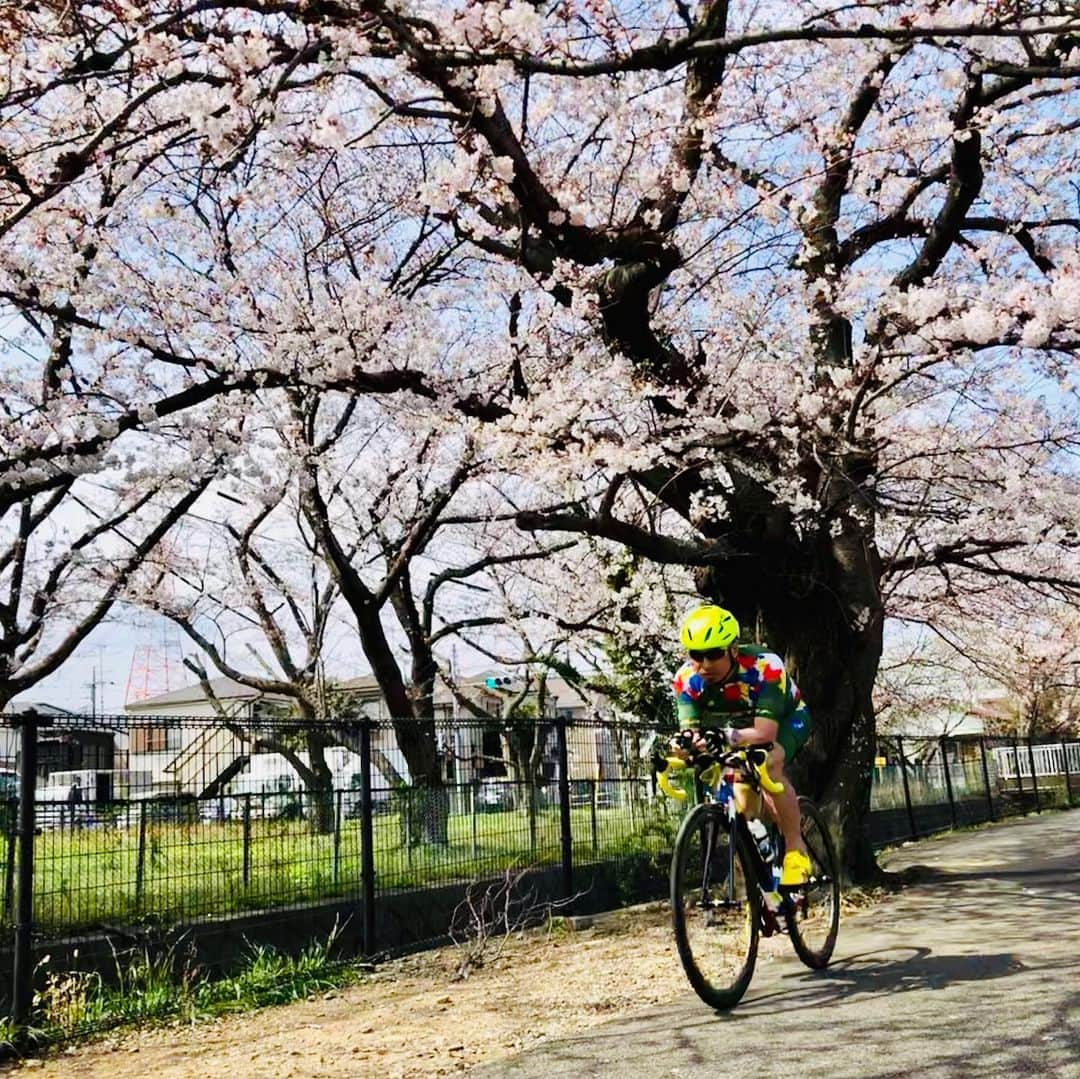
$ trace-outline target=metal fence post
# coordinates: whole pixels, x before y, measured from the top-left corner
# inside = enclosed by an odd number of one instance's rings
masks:
[[[939,748],[941,755],[945,779],[947,795],[950,809],[951,820],[953,829],[957,828],[957,816],[955,800],[948,759],[947,750],[947,737],[941,737],[939,744]]]
[[[15,868],[15,860],[18,834],[17,827],[18,799],[13,798],[7,803],[6,832],[7,841],[5,869],[3,904],[3,912],[5,921],[13,917]]]
[[[479,777],[475,777],[469,789],[470,795],[470,807],[472,839],[472,853],[475,860],[479,855],[477,808],[477,794],[480,785],[480,781]]]
[[[590,797],[591,817],[592,848],[594,855],[598,852],[598,821],[597,817],[598,801],[598,781],[594,779],[590,781],[591,785]]]
[[[371,778],[372,755],[371,750],[371,721],[365,718],[360,722],[361,806],[361,891],[362,913],[362,946],[365,957],[373,955],[375,950],[375,878],[373,840],[373,812]]]
[[[1071,807],[1072,800],[1071,778],[1068,757],[1068,744],[1063,736],[1062,740],[1063,762],[1063,769],[1065,781],[1067,806]]]
[[[981,760],[985,790],[988,806],[990,822],[996,820],[991,787],[988,766],[987,756],[984,738],[980,737],[979,740]]]
[[[30,1016],[33,993],[33,975],[34,967],[32,954],[34,842],[36,825],[35,814],[38,744],[38,718],[31,715],[21,717],[19,773],[19,800],[18,817],[19,849],[17,883],[12,999],[12,1019],[16,1026],[25,1026]]]
[[[136,905],[141,906],[144,887],[144,875],[146,840],[146,800],[140,800],[137,848],[137,856],[135,886]]]
[[[343,798],[342,791],[338,789],[335,796],[335,805],[333,839],[333,861],[332,878],[335,885],[339,883],[340,871],[340,856],[342,821],[342,802]]]
[[[1033,751],[1033,737],[1029,736],[1027,741],[1029,761],[1031,768],[1035,807],[1037,813],[1041,813],[1041,802],[1037,779],[1035,761]]]
[[[251,793],[246,793],[245,798],[242,819],[242,883],[245,888],[249,887],[250,880],[251,858]],[[263,801],[263,811],[265,816],[265,795]]]
[[[906,756],[903,747],[903,738],[898,736],[897,740],[898,754],[900,758],[904,793],[910,829],[910,837],[916,839],[919,835],[914,815],[907,770]]]
[[[573,877],[570,790],[567,739],[567,722],[565,718],[561,718],[556,721],[556,732],[559,775],[558,786],[559,793],[562,887],[562,898],[569,900],[572,894]]]
[[[1023,784],[1021,768],[1019,762],[1019,740],[1015,737],[1013,738],[1014,762],[1016,771],[1017,791],[1020,796],[1019,800],[1020,810],[1023,811]]]

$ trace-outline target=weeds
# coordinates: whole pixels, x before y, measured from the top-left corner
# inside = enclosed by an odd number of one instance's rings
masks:
[[[171,1020],[190,1022],[226,1013],[292,1002],[354,982],[366,965],[335,960],[332,954],[340,930],[336,929],[325,941],[313,941],[298,956],[285,955],[266,945],[250,945],[240,970],[228,977],[214,981],[187,962],[179,963],[174,949],[153,955],[147,951],[125,962],[117,960],[117,981],[109,985],[97,972],[69,971],[48,972],[43,989],[35,995],[32,1040],[36,1048],[110,1028]],[[0,1023],[0,1045],[13,1046],[21,1042],[11,1024]]]
[[[80,971],[67,972],[52,972],[47,975],[44,988],[34,996],[34,1005],[44,1018],[47,1026],[53,1026],[66,1031],[75,1031],[89,1024],[91,1017],[96,1010],[95,1005],[100,989],[100,974]]]
[[[501,878],[492,882],[474,882],[468,887],[465,897],[453,911],[449,934],[461,957],[452,981],[466,980],[475,969],[499,958],[511,936],[520,934],[526,929],[546,921],[551,926],[555,912],[573,904],[581,894],[559,900],[541,899],[534,883],[531,869],[513,866],[506,869]]]

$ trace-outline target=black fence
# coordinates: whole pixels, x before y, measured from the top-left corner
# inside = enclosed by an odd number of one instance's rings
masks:
[[[869,835],[878,847],[965,825],[995,820],[1017,814],[1080,803],[1080,741],[970,736],[935,738],[879,737],[868,823]]]
[[[175,948],[180,940],[202,968],[225,971],[252,940],[292,947],[334,933],[343,951],[370,956],[446,939],[455,908],[469,885],[528,869],[539,904],[573,899],[577,910],[600,909],[665,892],[666,863],[683,808],[658,796],[649,761],[655,730],[642,725],[557,718],[524,722],[343,720],[314,726],[272,717],[47,717],[8,716],[0,778],[0,851],[3,857],[0,988],[16,1021],[26,1021],[41,960],[48,953],[53,969],[113,971],[125,949]],[[1073,802],[1080,797],[1080,742],[1044,744],[1003,739],[880,739],[868,826],[878,846],[964,824]]]

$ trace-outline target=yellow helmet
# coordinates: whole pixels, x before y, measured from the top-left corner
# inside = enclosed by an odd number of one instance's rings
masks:
[[[715,605],[702,605],[691,611],[684,619],[681,626],[680,635],[681,644],[686,651],[726,648],[736,641],[739,635],[739,625],[734,616],[727,610]]]

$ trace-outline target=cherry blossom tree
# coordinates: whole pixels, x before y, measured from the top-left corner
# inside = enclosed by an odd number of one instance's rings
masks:
[[[1077,399],[1072,357],[1080,337],[1076,120],[1080,20],[1070,4],[926,0],[881,4],[600,1],[539,7],[517,0],[450,6],[415,0],[98,3],[29,7],[4,30],[15,58],[1,107],[4,225],[3,296],[29,318],[83,328],[180,393],[208,395],[287,383],[410,393],[459,423],[458,446],[519,477],[518,525],[621,545],[648,562],[694,571],[702,594],[721,599],[787,658],[813,710],[816,730],[798,783],[833,809],[849,870],[864,875],[874,867],[860,827],[868,802],[874,728],[873,691],[886,615],[915,618],[1004,582],[1076,597]],[[364,172],[387,213],[381,241],[352,263],[335,214],[296,271],[296,247],[275,258],[273,241],[306,211],[323,163],[335,179]],[[100,220],[140,206],[155,228],[153,242],[101,241]],[[320,544],[331,553],[324,479],[315,475],[307,496]],[[132,309],[88,283],[111,275],[141,299]],[[371,596],[345,583],[345,560],[331,555],[353,610],[371,612]],[[71,313],[66,308],[90,238],[98,251]],[[175,281],[159,278],[162,246],[187,268]],[[150,198],[148,175],[177,194]],[[142,422],[129,406],[118,423]],[[37,234],[51,241],[29,258]]]
[[[700,567],[702,591],[724,600],[787,656],[813,708],[818,733],[802,780],[838,810],[849,868],[866,872],[872,862],[858,832],[867,802],[873,729],[872,691],[886,612],[932,601],[940,593],[1005,579],[1072,595],[1076,589],[1075,510],[1076,387],[1067,361],[1077,342],[1076,146],[1058,106],[1076,98],[1076,19],[1052,6],[978,10],[970,5],[889,5],[867,25],[864,13],[803,5],[778,9],[711,3],[676,40],[656,7],[617,7],[596,18],[580,49],[531,22],[525,49],[503,23],[421,29],[385,26],[402,41],[417,75],[463,111],[474,105],[473,139],[432,191],[481,249],[517,260],[564,310],[533,321],[551,350],[575,318],[596,330],[590,341],[560,349],[570,362],[557,383],[509,385],[511,416],[499,425],[511,459],[525,440],[546,438],[545,475],[576,486],[583,504],[575,513],[522,513],[522,527],[580,532],[621,542],[652,560]]]
[[[0,707],[59,669],[95,627],[105,619],[144,559],[152,554],[169,530],[191,509],[218,471],[212,464],[193,474],[189,466],[176,474],[146,476],[125,481],[109,475],[94,485],[73,476],[51,491],[19,501],[0,512]]]
[[[309,795],[309,818],[313,830],[323,834],[333,830],[333,776],[326,749],[349,739],[342,724],[343,696],[327,678],[326,664],[339,594],[296,510],[295,485],[286,485],[241,498],[220,490],[217,497],[233,504],[217,525],[205,519],[187,529],[184,553],[176,543],[161,559],[151,557],[142,565],[131,598],[164,614],[179,626],[199,651],[184,658],[185,666],[197,676],[220,721],[251,751],[279,753],[296,773]],[[258,725],[250,729],[234,718],[212,690],[206,660],[221,674],[285,707],[285,718],[300,722]]]
[[[498,605],[476,601],[486,590],[485,575],[498,568],[514,567],[548,558],[568,544],[505,543],[507,534],[520,539],[509,520],[492,520],[492,501],[485,491],[485,464],[471,435],[455,430],[440,438],[434,432],[439,427],[430,417],[391,415],[373,405],[361,415],[331,396],[293,394],[291,423],[283,429],[299,467],[300,501],[304,519],[355,622],[361,648],[377,682],[415,786],[423,788],[429,801],[421,811],[428,840],[445,841],[447,802],[438,752],[434,696],[440,674],[448,678],[450,643],[468,632],[502,626],[507,614]],[[395,639],[404,645],[405,661],[394,647]]]
[[[156,12],[138,5],[42,3],[6,8],[0,30],[6,65],[0,84],[0,385],[0,511],[4,544],[4,695],[20,692],[57,667],[106,613],[139,564],[209,482],[216,466],[234,472],[244,413],[258,390],[315,383],[346,388],[351,394],[412,392],[433,397],[422,370],[426,312],[407,295],[426,274],[451,273],[455,244],[425,245],[423,235],[398,238],[401,259],[376,273],[364,244],[397,228],[399,187],[416,188],[406,169],[393,174],[378,160],[352,168],[311,136],[312,110],[257,140],[255,114],[230,115],[228,89],[239,90],[261,52],[257,39],[213,61],[191,36],[145,32]],[[376,173],[386,178],[378,202],[342,204],[340,191],[362,186]],[[347,260],[352,267],[345,279],[331,279],[327,267]],[[78,615],[61,637],[55,611]],[[258,474],[257,454],[243,455],[247,472]],[[383,339],[388,318],[398,329],[393,343]]]

